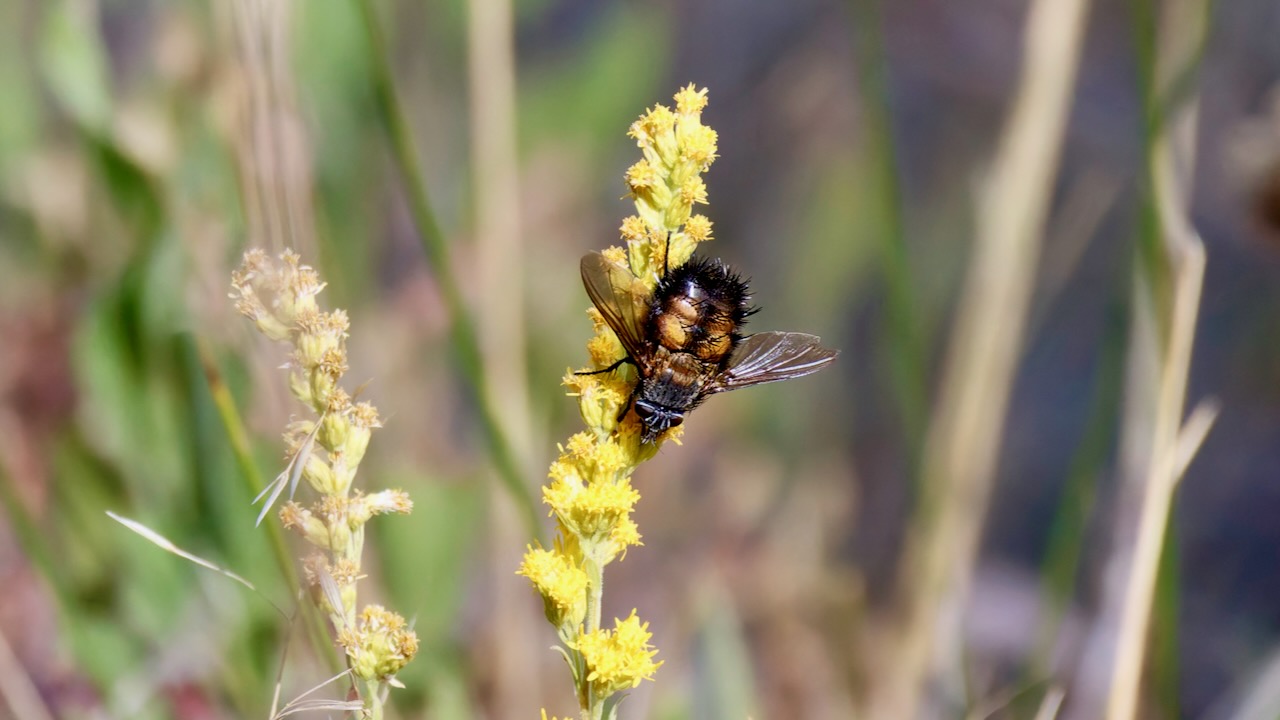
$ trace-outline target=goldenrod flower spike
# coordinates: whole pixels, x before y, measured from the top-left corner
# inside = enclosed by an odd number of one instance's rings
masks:
[[[250,318],[268,338],[291,343],[288,384],[293,395],[316,416],[291,422],[285,433],[289,464],[277,479],[267,504],[301,477],[318,495],[308,507],[290,500],[281,507],[278,515],[284,527],[295,531],[317,550],[302,560],[310,595],[332,622],[338,644],[344,648],[368,718],[380,718],[387,687],[397,684],[393,676],[417,653],[418,639],[400,615],[373,604],[357,611],[357,590],[366,523],[375,515],[411,512],[412,502],[402,490],[384,490],[366,494],[352,487],[374,429],[382,427],[376,408],[368,402],[355,403],[340,382],[348,367],[346,349],[350,321],[344,310],[322,311],[315,298],[326,287],[312,268],[301,264],[298,254],[286,250],[275,263],[261,250],[246,251],[241,267],[233,274],[231,295],[238,311]]]
[[[631,484],[631,474],[667,440],[679,441],[682,427],[671,428],[651,443],[641,443],[641,429],[633,415],[619,421],[636,381],[623,372],[578,375],[570,371],[562,381],[577,400],[586,430],[571,437],[560,449],[560,457],[552,464],[542,496],[557,524],[558,536],[552,549],[530,547],[517,574],[527,576],[542,597],[548,621],[555,626],[574,677],[583,720],[614,717],[621,693],[652,677],[661,664],[653,660],[657,651],[648,644],[651,635],[634,612],[611,630],[601,628],[600,608],[604,568],[642,540],[631,514],[640,495]],[[649,289],[655,287],[664,268],[676,268],[691,258],[696,244],[712,239],[712,221],[691,211],[694,205],[708,203],[707,188],[701,176],[717,158],[717,133],[700,122],[707,92],[690,85],[675,94],[675,110],[658,104],[632,123],[628,135],[635,140],[643,156],[626,171],[624,179],[637,211],[622,221],[620,235],[626,246],[603,250],[605,260],[627,267]],[[626,355],[621,343],[595,308],[588,309],[596,333],[586,346],[593,369],[607,368]]]

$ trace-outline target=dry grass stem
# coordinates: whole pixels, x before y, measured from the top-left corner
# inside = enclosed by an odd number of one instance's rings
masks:
[[[296,108],[296,92],[290,67],[291,57],[292,3],[287,0],[236,0],[229,5],[235,35],[237,55],[241,68],[239,80],[244,83],[240,122],[241,134],[237,139],[237,159],[241,177],[250,245],[266,246],[275,254],[288,247],[315,256],[313,217],[311,202],[311,170],[306,133]]]
[[[925,447],[922,505],[909,542],[903,574],[906,609],[899,641],[900,662],[886,664],[887,676],[881,679],[870,717],[915,718],[935,657],[947,654],[956,641],[956,623],[941,620],[945,611],[954,618],[960,613],[948,604],[964,602],[989,498],[1015,366],[1023,337],[1042,234],[1074,82],[1087,5],[1086,0],[1038,1],[1029,9],[1024,46],[1025,60],[1015,103],[987,181],[978,200],[976,242],[942,381],[941,394]]]
[[[532,436],[527,384],[524,261],[516,135],[516,88],[514,24],[510,0],[472,0],[467,4],[472,184],[475,212],[476,268],[477,288],[471,304],[477,309],[477,333],[483,364],[483,381],[502,405],[493,412],[510,442],[521,477],[536,477],[532,460]],[[494,686],[490,712],[499,717],[516,717],[539,687],[536,656],[542,645],[537,638],[538,618],[523,589],[509,580],[509,566],[519,562],[520,550],[527,538],[519,522],[518,508],[505,493],[496,493],[489,504],[492,599],[492,619],[487,640],[492,646]]]
[[[1175,105],[1169,115],[1158,120],[1158,133],[1152,140],[1152,177],[1165,263],[1172,283],[1139,283],[1139,292],[1152,294],[1152,301],[1135,303],[1135,312],[1150,315],[1134,320],[1155,330],[1134,335],[1134,342],[1148,342],[1148,348],[1134,348],[1131,362],[1147,367],[1150,360],[1155,360],[1155,375],[1144,375],[1136,365],[1129,372],[1131,382],[1154,383],[1153,393],[1138,393],[1133,397],[1150,397],[1153,403],[1148,409],[1136,408],[1127,419],[1126,434],[1133,435],[1133,447],[1145,447],[1149,453],[1130,467],[1133,474],[1126,478],[1120,508],[1134,508],[1135,517],[1118,517],[1120,526],[1137,525],[1131,546],[1118,545],[1112,567],[1127,568],[1118,596],[1112,592],[1109,611],[1118,621],[1106,712],[1108,720],[1127,720],[1136,717],[1152,605],[1160,557],[1177,480],[1212,421],[1212,411],[1201,411],[1184,427],[1183,412],[1204,274],[1205,248],[1190,220],[1188,208],[1199,95],[1191,95]],[[1157,108],[1163,107],[1181,78],[1197,61],[1206,30],[1207,6],[1203,0],[1184,0],[1163,6],[1153,97]],[[1162,268],[1152,268],[1147,277],[1156,277]],[[1168,296],[1158,294],[1167,288]]]

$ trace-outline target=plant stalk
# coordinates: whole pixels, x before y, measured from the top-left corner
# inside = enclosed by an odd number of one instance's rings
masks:
[[[380,113],[391,144],[392,153],[405,183],[411,216],[439,286],[450,320],[455,363],[477,408],[491,459],[502,483],[519,506],[530,536],[542,540],[541,518],[532,490],[525,484],[519,460],[498,417],[484,376],[482,355],[473,320],[464,300],[460,286],[453,272],[449,249],[431,206],[412,137],[394,82],[388,59],[388,49],[372,0],[357,0],[370,46],[374,88]]]

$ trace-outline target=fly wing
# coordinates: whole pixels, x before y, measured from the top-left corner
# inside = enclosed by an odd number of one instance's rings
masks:
[[[725,371],[710,392],[721,392],[759,384],[774,382],[807,375],[822,369],[834,361],[838,351],[821,346],[819,337],[810,334],[791,332],[761,332],[743,339],[731,356]]]
[[[647,366],[648,355],[643,330],[648,311],[648,290],[627,268],[613,263],[596,251],[583,256],[581,260],[581,273],[586,291],[594,305],[617,336],[633,362]]]

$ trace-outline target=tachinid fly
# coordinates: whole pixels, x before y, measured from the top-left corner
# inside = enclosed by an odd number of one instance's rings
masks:
[[[695,256],[683,265],[665,274],[651,293],[625,266],[615,264],[594,251],[581,258],[581,274],[590,299],[623,344],[628,356],[598,373],[613,370],[626,361],[637,368],[640,378],[623,410],[623,416],[632,405],[643,427],[642,442],[653,443],[659,434],[682,423],[685,415],[711,394],[803,376],[820,370],[832,362],[839,352],[821,346],[818,336],[792,332],[766,332],[743,336],[739,330],[753,311],[746,282],[718,261]]]

